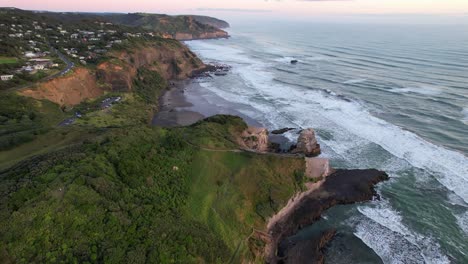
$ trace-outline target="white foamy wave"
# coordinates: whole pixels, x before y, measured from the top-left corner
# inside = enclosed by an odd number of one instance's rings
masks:
[[[446,149],[428,142],[411,132],[404,130],[394,125],[373,116],[360,106],[353,102],[346,102],[328,97],[314,95],[314,100],[319,101],[328,110],[321,113],[344,129],[379,145],[394,155],[409,162],[413,166],[431,171],[439,182],[458,195],[466,201],[468,201],[468,158],[460,153]]]
[[[343,84],[353,84],[362,83],[367,81],[367,79],[353,79],[343,82]]]
[[[390,92],[401,93],[413,93],[425,95],[437,95],[442,93],[443,91],[440,87],[436,87],[427,85],[420,85],[422,86],[411,87],[399,88],[391,89]]]
[[[308,57],[304,60],[311,62],[324,61],[330,61],[331,59],[327,57],[321,56],[315,56],[313,57]]]
[[[460,228],[466,234],[464,235],[468,235],[468,210],[463,213],[459,214],[454,214],[455,217],[457,221],[457,223]]]
[[[273,61],[284,63],[289,63],[293,60],[298,60],[297,58],[291,57],[281,57],[283,58],[278,58]]]
[[[468,125],[468,107],[467,107],[463,109],[462,112],[462,122]]]
[[[362,206],[358,207],[358,211],[366,217],[359,221],[357,226],[355,235],[375,251],[382,259],[386,263],[432,263],[437,264],[450,263],[449,259],[440,251],[440,246],[432,239],[412,231],[403,224],[403,220],[400,214],[391,208],[388,202],[383,200],[377,203],[373,206]]]

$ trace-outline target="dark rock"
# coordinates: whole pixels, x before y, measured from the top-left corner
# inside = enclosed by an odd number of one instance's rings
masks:
[[[343,204],[349,204],[366,201],[378,196],[374,188],[375,184],[389,179],[388,175],[384,172],[373,169],[367,170],[338,170],[327,177],[324,183],[315,191],[299,200],[297,206],[292,213],[285,216],[282,220],[277,222],[269,228],[268,232],[271,236],[269,243],[277,247],[283,245],[280,251],[281,255],[275,254],[278,250],[272,250],[272,255],[265,256],[268,263],[301,263],[293,261],[301,258],[295,254],[303,254],[303,252],[294,249],[294,245],[287,247],[288,244],[283,242],[303,228],[309,226],[319,220],[324,211],[336,205]],[[320,244],[320,241],[315,241],[314,244]],[[313,259],[317,259],[316,255]]]
[[[297,64],[298,62],[298,60],[291,60],[291,64]]]
[[[305,129],[300,132],[300,135],[298,139],[296,148],[292,149],[291,152],[293,154],[303,154],[307,157],[313,157],[318,156],[321,152],[320,145],[319,145],[315,136],[315,131],[311,128],[307,129]]]
[[[276,135],[283,134],[291,130],[294,130],[294,128],[281,128],[283,129],[273,130],[271,133]]]
[[[292,263],[296,264],[305,263],[324,263],[325,257],[325,251],[328,244],[332,241],[336,234],[336,229],[329,229],[306,240],[294,241],[295,242],[286,240],[281,242],[281,244],[278,249],[278,256],[282,259],[281,263]]]

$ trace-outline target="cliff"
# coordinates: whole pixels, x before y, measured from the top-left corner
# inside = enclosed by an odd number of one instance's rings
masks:
[[[189,77],[193,71],[202,69],[204,65],[187,47],[176,41],[172,40],[166,40],[159,42],[144,42],[133,45],[131,48],[114,51],[109,54],[110,59],[98,65],[96,69],[82,68],[77,68],[71,74],[39,84],[35,87],[24,90],[20,94],[38,99],[46,99],[56,103],[62,106],[72,106],[80,103],[87,99],[91,99],[101,96],[107,91],[122,92],[128,92],[133,90],[134,82],[138,69],[145,68],[157,72],[166,80],[175,79],[183,79]]]

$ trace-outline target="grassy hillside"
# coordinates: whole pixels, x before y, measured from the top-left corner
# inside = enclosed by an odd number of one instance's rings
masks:
[[[284,159],[272,156],[261,156],[248,153],[206,150],[188,142],[187,134],[207,134],[199,129],[214,128],[209,123],[218,121],[213,119],[189,128],[169,130],[144,126],[111,130],[82,144],[25,161],[0,175],[1,196],[0,221],[0,258],[20,263],[41,262],[61,262],[154,263],[198,263],[202,260],[208,263],[225,263],[232,259],[253,259],[248,238],[254,228],[263,228],[266,217],[272,214],[282,206],[295,190],[294,172],[303,170],[303,161],[299,159]],[[222,117],[225,123],[221,127],[235,130],[239,122],[236,117]],[[226,137],[211,138],[227,146]],[[218,130],[219,136],[225,131]]]
[[[227,33],[219,29],[216,25],[220,25],[226,27],[227,22],[208,17],[196,16],[173,16],[157,14],[137,13],[132,13],[130,14],[115,14],[106,16],[106,18],[115,23],[128,26],[137,27],[156,32],[171,35],[175,37],[178,34],[190,34],[194,36],[194,38],[200,38],[204,34],[225,34],[227,37]]]
[[[231,27],[230,26],[229,23],[223,20],[207,16],[189,15],[192,17],[197,21],[203,24],[205,24],[222,29]]]

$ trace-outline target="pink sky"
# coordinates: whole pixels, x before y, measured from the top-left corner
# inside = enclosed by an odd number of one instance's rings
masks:
[[[32,10],[112,12],[152,12],[176,14],[197,13],[217,13],[229,10],[237,11],[231,13],[236,13],[255,10],[269,11],[269,15],[288,15],[305,17],[309,15],[350,14],[399,14],[403,13],[410,14],[468,14],[468,0],[328,0],[237,0],[233,1],[215,0],[100,0],[79,0],[75,1],[59,0],[0,0],[0,6],[9,6]]]

